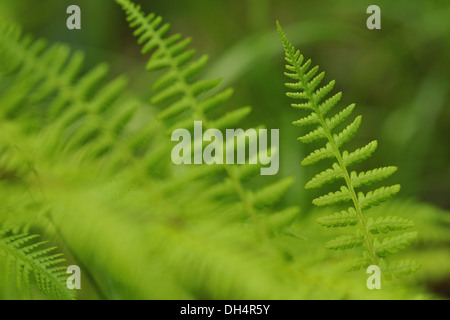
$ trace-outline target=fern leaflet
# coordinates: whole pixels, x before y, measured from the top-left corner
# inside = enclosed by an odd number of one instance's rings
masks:
[[[74,298],[73,293],[67,288],[66,283],[67,275],[65,266],[59,265],[66,261],[60,253],[52,253],[57,247],[43,248],[46,241],[36,242],[31,241],[38,237],[38,235],[18,234],[14,234],[7,230],[0,230],[0,255],[4,255],[7,271],[7,278],[11,278],[14,269],[17,287],[21,290],[24,282],[27,288],[31,287],[30,277],[32,275],[39,289],[45,294],[51,297],[70,299]]]
[[[146,66],[149,71],[161,69],[166,70],[154,84],[152,88],[155,93],[151,100],[151,104],[165,104],[164,108],[158,115],[158,120],[163,120],[169,127],[168,133],[177,128],[191,129],[194,121],[202,121],[203,127],[210,128],[225,129],[237,124],[250,113],[251,108],[247,106],[229,112],[217,119],[211,119],[208,113],[220,106],[231,97],[233,90],[229,88],[214,94],[210,92],[220,83],[221,79],[198,80],[194,78],[203,70],[208,60],[208,56],[203,55],[199,58],[195,59],[196,50],[188,48],[191,42],[190,38],[183,39],[180,34],[168,35],[170,25],[163,22],[162,18],[152,13],[147,15],[142,12],[141,7],[128,0],[115,0],[126,12],[131,28],[135,28],[134,34],[138,39],[138,43],[143,45],[142,54],[152,53]],[[261,209],[278,201],[284,194],[292,181],[288,179],[280,182],[283,187],[279,189],[268,198],[257,196],[268,191],[261,190],[254,193],[245,189],[243,183],[246,167],[228,166],[222,167],[228,177],[227,184],[237,196],[243,205],[244,209],[254,224],[261,240],[270,248],[266,227],[260,220],[258,216]],[[272,190],[280,186],[276,183],[266,189]],[[209,169],[202,168],[199,172],[204,172]],[[272,153],[278,150],[271,150]]]

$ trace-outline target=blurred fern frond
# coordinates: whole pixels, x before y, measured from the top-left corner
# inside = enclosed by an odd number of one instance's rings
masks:
[[[18,64],[2,79],[6,84],[1,96],[6,107],[2,110],[2,128],[0,145],[2,152],[1,170],[12,173],[20,183],[4,182],[7,188],[0,190],[11,208],[19,199],[27,204],[14,215],[1,216],[11,226],[31,225],[51,230],[84,268],[93,273],[92,279],[100,295],[110,297],[156,298],[161,297],[190,297],[200,294],[211,297],[249,297],[264,293],[274,295],[298,291],[288,283],[276,284],[273,270],[284,263],[283,252],[271,241],[298,216],[298,208],[280,208],[276,205],[293,182],[289,177],[253,191],[244,186],[259,170],[258,165],[176,167],[170,163],[171,144],[166,132],[177,123],[169,123],[167,110],[154,117],[152,107],[138,101],[122,98],[126,82],[123,76],[103,86],[102,80],[107,74],[107,65],[101,65],[82,74],[83,56],[79,51],[73,54],[66,45],[47,46],[43,41],[18,36],[11,39],[9,31],[0,34],[0,41]],[[231,89],[200,101],[197,95],[209,88],[202,80],[192,83],[187,80],[203,66],[195,62],[188,73],[174,69],[175,77],[165,76],[158,86],[162,88],[184,74],[187,88],[176,93],[189,99],[188,107],[193,109],[200,104],[207,109],[217,107],[231,95]],[[245,108],[214,121],[226,127],[237,123],[249,109]],[[177,68],[182,65],[176,53],[184,44],[165,58]],[[263,256],[261,265],[257,264],[254,255],[242,254],[250,247]],[[255,277],[254,283],[265,283],[249,290],[241,280]],[[209,283],[219,283],[222,278],[230,279],[219,293]],[[123,264],[131,252],[135,252],[133,266]],[[95,247],[85,247],[95,233],[97,239]],[[126,288],[120,290],[123,276],[127,275]],[[152,291],[159,284],[164,285],[165,291]],[[202,275],[204,282],[196,282],[191,278]],[[156,46],[161,49],[167,44],[161,40]],[[92,225],[104,226],[94,232]],[[141,286],[143,278],[149,286]],[[164,247],[152,245],[162,242]],[[129,238],[125,234],[136,234]],[[204,266],[197,271],[199,264]]]
[[[5,268],[7,272],[5,280],[9,282],[15,273],[15,283],[19,289],[23,289],[25,283],[25,288],[31,288],[30,277],[33,276],[35,282],[40,290],[48,296],[61,299],[72,299],[74,295],[66,286],[66,267],[61,265],[65,260],[60,253],[52,253],[57,247],[52,247],[44,248],[43,245],[48,241],[34,242],[38,235],[18,234],[13,234],[10,230],[4,229],[0,231],[0,253],[5,262]]]
[[[208,113],[224,104],[232,95],[233,89],[225,89],[218,93],[209,94],[219,83],[221,79],[205,80],[196,80],[195,78],[205,67],[208,59],[208,55],[203,55],[194,61],[196,51],[188,48],[191,41],[190,37],[185,39],[179,34],[169,36],[170,24],[163,22],[162,18],[152,13],[146,16],[139,6],[128,0],[117,0],[126,13],[130,26],[135,29],[134,34],[138,39],[138,43],[143,46],[142,54],[151,53],[147,66],[147,70],[154,70],[161,69],[165,72],[156,80],[152,87],[155,94],[150,102],[155,105],[163,104],[163,109],[158,115],[158,119],[163,120],[170,133],[175,128],[182,128],[191,129],[195,121],[202,121],[204,128],[211,128],[224,129],[237,125],[251,111],[251,107],[245,107],[229,112],[217,119],[211,119]],[[243,205],[246,212],[258,229],[260,239],[268,246],[267,232],[265,225],[259,221],[260,208],[266,209],[280,200],[293,182],[291,178],[284,179],[255,192],[246,190],[243,181],[254,175],[259,167],[231,166],[227,165],[216,169],[223,170],[226,176],[225,181],[206,194],[211,198],[221,193],[234,193]],[[210,174],[208,168],[199,168],[196,175],[188,174],[187,179],[182,182],[187,184],[194,179]],[[272,149],[271,154],[278,152],[278,150]],[[277,219],[274,215],[272,212],[272,219]],[[270,197],[265,196],[270,193]]]
[[[387,286],[382,292],[368,292],[363,278],[347,276],[339,262],[345,257],[324,249],[323,242],[335,229],[319,230],[309,219],[310,215],[299,215],[299,207],[285,207],[282,198],[292,183],[292,178],[258,177],[259,165],[214,165],[178,166],[172,164],[170,133],[175,128],[192,129],[193,120],[201,120],[206,128],[225,128],[239,125],[251,109],[246,107],[231,111],[223,108],[232,95],[233,89],[225,89],[216,93],[218,80],[203,80],[201,74],[207,67],[207,56],[195,59],[195,53],[188,48],[191,42],[178,35],[169,36],[169,27],[157,15],[147,15],[131,1],[117,0],[125,11],[145,54],[151,54],[146,67],[161,73],[160,78],[148,86],[154,94],[151,103],[141,101],[127,90],[125,76],[108,82],[108,66],[104,64],[86,70],[82,53],[62,44],[49,45],[44,41],[22,36],[16,27],[0,28],[0,199],[0,223],[13,231],[0,241],[15,233],[25,241],[28,234],[38,234],[53,247],[57,246],[73,264],[81,265],[83,286],[76,296],[82,298],[131,299],[297,299],[426,298],[435,296],[424,285],[431,274],[448,275],[443,253],[448,242],[448,231],[442,222],[443,213],[434,208],[424,208],[422,220],[414,216],[421,234],[413,252],[398,252],[406,262],[424,256],[441,257],[440,264],[424,266],[421,278],[404,284],[405,289]],[[388,218],[378,218],[379,207],[375,207],[369,229],[379,235],[408,227],[411,223],[407,214],[417,203],[398,202],[385,207]],[[324,206],[312,214],[327,215],[322,221],[325,225],[353,226],[359,222],[351,210],[334,215]],[[32,265],[31,259],[20,255],[21,250],[42,255],[51,264],[59,259],[37,242],[32,239],[14,248],[14,255]],[[354,178],[362,184],[390,174],[395,169],[388,167],[379,171],[359,175]],[[6,263],[0,263],[0,298],[9,298],[13,289],[3,278]],[[372,152],[376,145],[372,144],[346,159],[350,164]],[[390,265],[393,273],[407,274],[408,270],[402,262]],[[314,187],[328,182],[328,175],[320,175],[308,185]],[[36,287],[43,293],[56,292],[47,281]],[[22,283],[28,280],[27,271],[16,274]],[[337,127],[350,109],[331,122]],[[334,165],[329,174],[339,177],[342,173]],[[364,196],[369,205],[379,196]],[[380,242],[386,252],[392,251],[388,244]],[[63,274],[55,269],[55,277],[62,280]],[[45,265],[49,273],[56,266]],[[401,244],[402,238],[389,240]],[[303,140],[316,139],[313,134]],[[316,121],[312,118],[300,122]]]

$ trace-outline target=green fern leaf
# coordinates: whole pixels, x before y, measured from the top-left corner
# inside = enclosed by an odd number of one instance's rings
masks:
[[[206,99],[200,102],[199,107],[199,109],[203,112],[207,112],[221,105],[225,102],[231,97],[233,93],[233,89],[232,88],[228,88],[223,91],[218,93],[213,96]]]
[[[362,235],[358,234],[354,235],[343,235],[336,238],[326,243],[326,248],[333,250],[343,250],[361,246],[364,242],[364,239]]]
[[[316,130],[312,131],[304,136],[298,138],[298,140],[304,143],[310,143],[314,141],[319,139],[326,138],[326,135],[322,127],[320,125]]]
[[[342,186],[340,190],[341,191],[331,192],[326,195],[321,196],[317,198],[312,201],[314,205],[321,206],[325,206],[332,205],[350,200],[351,200],[351,194],[347,187],[343,186]]]
[[[319,120],[316,113],[312,112],[310,115],[301,119],[294,121],[293,124],[299,126],[304,126],[308,125],[317,124]]]
[[[299,212],[299,208],[297,207],[290,207],[278,212],[269,215],[265,221],[264,219],[264,223],[268,230],[274,232],[278,232],[283,228],[288,227],[298,216]]]
[[[355,105],[356,104],[352,104],[349,106],[341,111],[330,119],[326,117],[325,121],[330,131],[337,127],[338,126],[346,120],[350,115],[354,109]]]
[[[342,132],[337,135],[333,135],[333,138],[335,143],[337,147],[340,147],[345,143],[351,140],[358,130],[361,123],[361,116],[358,116],[352,123],[345,128]]]
[[[211,126],[220,130],[221,129],[229,128],[238,123],[248,115],[252,111],[251,107],[247,106],[246,106],[230,112],[228,112],[223,116],[213,121],[211,121]]]
[[[39,236],[23,234],[9,235],[9,230],[3,230],[0,234],[0,254],[6,255],[5,259],[9,265],[9,273],[11,273],[11,265],[15,264],[16,282],[20,290],[24,281],[26,286],[30,288],[30,276],[32,274],[39,289],[45,294],[52,297],[67,299],[73,299],[75,295],[66,287],[66,267],[58,266],[67,260],[61,258],[62,254],[49,254],[57,248],[53,247],[37,250],[47,243],[46,241],[32,243],[30,242]]]
[[[385,238],[381,241],[376,238],[374,239],[374,243],[373,245],[377,255],[380,257],[384,257],[388,254],[392,254],[397,252],[403,249],[410,244],[417,236],[417,232],[408,232],[396,236],[390,237]]]
[[[353,103],[330,118],[325,117],[328,112],[337,105],[342,96],[341,91],[327,99],[335,84],[334,80],[319,88],[320,84],[324,80],[325,72],[315,76],[318,71],[317,66],[310,69],[311,60],[304,61],[303,55],[290,43],[278,22],[279,33],[285,53],[285,59],[288,63],[286,75],[297,82],[285,84],[291,91],[287,93],[288,97],[303,100],[301,104],[291,105],[310,113],[292,124],[300,126],[319,124],[316,129],[308,132],[298,139],[304,143],[310,143],[322,139],[327,139],[325,147],[320,147],[313,151],[302,161],[302,165],[309,165],[328,158],[336,158],[331,168],[325,170],[316,175],[306,183],[305,188],[317,188],[327,183],[342,179],[345,183],[339,191],[317,197],[312,201],[314,205],[321,206],[334,205],[342,202],[351,201],[353,206],[347,211],[340,212],[318,219],[319,223],[327,227],[357,226],[357,234],[343,235],[327,243],[326,247],[332,249],[345,249],[365,245],[367,252],[364,257],[359,263],[359,267],[371,264],[380,264],[384,261],[378,259],[388,253],[393,253],[409,244],[412,233],[390,238],[386,238],[381,242],[371,234],[405,229],[411,225],[410,221],[397,218],[387,217],[375,220],[369,219],[367,223],[362,211],[389,199],[400,190],[400,185],[379,188],[365,194],[361,192],[356,193],[355,188],[381,181],[394,173],[398,169],[392,166],[371,170],[358,174],[354,171],[349,174],[348,167],[355,163],[362,161],[370,157],[377,147],[377,141],[373,141],[365,146],[350,153],[346,151],[340,151],[343,144],[349,142],[357,132],[361,124],[361,116],[358,116],[339,133],[333,134],[333,130],[346,121],[355,108]]]
[[[391,175],[397,171],[397,167],[391,166],[370,170],[366,172],[362,172],[358,174],[355,171],[351,172],[350,176],[352,183],[355,188],[359,187],[363,185],[369,185],[376,182],[383,180]]]
[[[342,156],[343,161],[346,166],[348,167],[355,163],[361,162],[362,161],[370,157],[377,147],[377,143],[376,139],[365,146],[361,148],[356,149],[353,153],[348,153],[348,151],[343,151]]]
[[[287,91],[286,96],[293,99],[302,99],[300,100],[304,99],[304,100],[308,99],[307,95],[303,92],[288,92]]]
[[[393,231],[403,230],[411,227],[415,224],[412,221],[401,217],[391,216],[384,217],[379,217],[376,219],[370,217],[367,222],[367,226],[370,232],[374,234],[387,233]]]
[[[323,100],[333,89],[335,84],[335,81],[333,80],[326,85],[314,92],[311,97],[312,101],[315,101],[316,104],[321,102],[319,101]],[[311,91],[313,90],[315,89],[311,89]],[[308,84],[311,85],[311,84],[312,83]]]
[[[372,206],[378,205],[378,204],[387,200],[400,191],[400,185],[394,185],[389,187],[382,187],[377,189],[373,191],[369,191],[365,196],[362,192],[358,193],[358,202],[362,209],[366,209]]]
[[[414,273],[421,268],[421,266],[418,262],[411,260],[401,260],[399,261],[391,262],[387,267],[385,271],[390,276],[392,276],[396,278],[401,279],[413,273]]]
[[[327,169],[318,174],[309,181],[306,183],[305,188],[309,189],[310,188],[317,188],[323,185],[323,184],[331,182],[339,178],[343,178],[343,172],[341,168],[337,163],[333,163],[332,167],[331,169]]]
[[[314,151],[309,155],[303,159],[301,164],[304,165],[310,165],[324,159],[331,158],[334,156],[333,151],[331,145],[327,143],[325,148],[318,149]]]
[[[362,269],[366,269],[371,265],[371,261],[368,259],[361,258],[359,259],[355,259],[351,261],[348,263],[349,267],[348,266],[348,271],[357,271]]]
[[[294,182],[293,178],[284,178],[254,193],[251,198],[253,202],[256,207],[264,207],[268,205],[271,205],[279,201],[285,194]]]
[[[184,39],[179,35],[170,36],[168,32],[170,28],[168,24],[163,24],[162,18],[152,14],[146,15],[142,12],[141,7],[128,0],[116,0],[126,13],[130,26],[135,29],[134,34],[138,39],[138,43],[143,45],[143,53],[151,53],[147,66],[148,70],[161,69],[161,74],[152,87],[154,94],[150,102],[162,106],[157,118],[163,120],[162,125],[167,135],[179,128],[192,129],[194,121],[202,121],[204,128],[226,129],[234,126],[250,113],[251,107],[246,107],[235,109],[216,119],[212,119],[208,116],[212,111],[220,106],[231,97],[233,90],[229,89],[216,93],[211,92],[219,85],[220,79],[208,80],[196,79],[197,75],[205,68],[208,58],[206,54],[195,60],[196,51],[188,48],[191,42],[190,38]],[[249,169],[241,170],[235,166],[222,166],[223,171],[227,177],[224,183],[220,183],[215,187],[208,190],[202,199],[210,199],[220,195],[229,197],[233,193],[238,196],[239,202],[235,204],[235,215],[244,210],[253,221],[263,241],[267,242],[263,225],[258,222],[260,212],[275,204],[292,182],[288,180],[282,180],[268,187],[258,191],[247,191],[243,184],[243,180],[255,173],[256,165]],[[173,190],[177,184],[169,184],[166,190]],[[150,162],[156,164],[161,158],[156,157]],[[279,150],[269,150],[274,153]],[[217,184],[216,180],[210,183]],[[210,169],[204,169],[205,173]],[[164,154],[165,150],[160,153]]]
[[[318,111],[319,109],[320,114],[325,115],[341,100],[342,96],[342,92],[339,92],[337,93],[318,106]]]

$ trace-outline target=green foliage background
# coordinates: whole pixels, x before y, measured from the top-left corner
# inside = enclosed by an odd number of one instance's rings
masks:
[[[58,247],[72,263],[80,265],[83,271],[83,289],[76,294],[81,299],[110,298],[285,298],[289,299],[402,298],[448,298],[450,294],[450,229],[449,108],[450,4],[446,1],[377,1],[382,13],[382,30],[368,30],[365,26],[369,1],[280,1],[258,0],[236,1],[194,1],[139,1],[145,11],[160,14],[173,26],[171,32],[193,37],[192,47],[210,55],[210,61],[201,76],[207,78],[222,78],[221,89],[231,85],[235,90],[233,98],[216,115],[247,105],[254,107],[252,113],[236,127],[249,128],[264,123],[267,128],[280,128],[280,171],[277,177],[255,177],[247,183],[249,188],[268,184],[284,177],[294,177],[294,183],[275,209],[298,206],[302,209],[288,229],[276,229],[269,239],[271,249],[265,248],[253,233],[253,223],[236,224],[216,204],[195,202],[192,198],[210,188],[211,181],[195,181],[189,186],[178,186],[180,192],[170,196],[177,202],[169,207],[151,187],[129,198],[107,169],[89,183],[89,168],[76,168],[68,178],[67,163],[59,163],[57,168],[73,185],[67,189],[50,186],[53,205],[64,214],[55,214],[53,224],[37,223],[30,229]],[[326,80],[337,79],[337,89],[344,92],[342,104],[356,103],[364,121],[353,143],[359,145],[376,138],[380,143],[378,151],[362,165],[371,168],[386,164],[398,165],[399,172],[391,179],[403,186],[397,200],[372,210],[373,215],[390,213],[414,220],[420,239],[402,255],[413,258],[423,265],[421,270],[407,279],[388,284],[379,293],[366,290],[364,272],[347,273],[342,266],[343,256],[326,250],[323,244],[332,237],[334,231],[324,230],[314,220],[330,211],[311,207],[311,199],[322,193],[305,190],[303,186],[317,171],[301,167],[300,162],[311,150],[295,141],[301,131],[290,124],[298,117],[285,96],[282,48],[275,27],[275,20],[279,20],[293,43],[326,72]],[[148,102],[153,95],[151,87],[159,74],[144,72],[147,57],[142,55],[118,5],[112,0],[80,1],[33,0],[0,1],[0,18],[21,26],[25,33],[48,39],[49,43],[62,42],[86,53],[84,70],[88,71],[101,62],[107,62],[111,68],[109,79],[125,73],[129,80],[127,95],[137,98],[145,116],[151,118],[158,106],[150,106]],[[69,4],[78,4],[82,10],[82,31],[70,31],[65,27],[66,9]],[[0,277],[0,298],[30,298]],[[160,227],[153,219],[183,220],[193,229],[188,232]],[[14,188],[2,182],[2,194],[8,207],[15,207],[19,216],[28,210],[13,201]],[[110,202],[110,194],[121,195],[122,201]],[[39,291],[32,289],[31,297],[41,297]],[[148,210],[157,212],[156,216],[145,214]],[[98,170],[98,164],[92,163],[92,171]]]

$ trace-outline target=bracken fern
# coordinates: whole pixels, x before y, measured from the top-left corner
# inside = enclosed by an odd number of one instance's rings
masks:
[[[405,261],[393,262],[388,265],[384,259],[387,255],[395,253],[409,245],[416,236],[417,232],[405,232],[389,237],[379,238],[378,234],[386,234],[393,231],[403,230],[413,226],[413,222],[407,219],[393,216],[366,219],[362,212],[369,208],[389,199],[400,190],[400,185],[381,187],[366,193],[356,190],[362,187],[383,180],[391,175],[398,169],[394,166],[384,167],[358,173],[348,169],[352,164],[362,161],[370,157],[377,147],[377,141],[372,141],[365,146],[352,152],[342,151],[342,146],[356,134],[361,124],[361,115],[357,117],[339,133],[333,133],[337,127],[345,122],[355,108],[355,104],[350,105],[332,116],[327,116],[340,100],[343,95],[340,91],[327,99],[335,84],[334,80],[319,88],[325,75],[325,71],[318,74],[319,66],[311,67],[311,60],[304,61],[304,57],[289,41],[285,35],[279,23],[277,22],[278,31],[285,51],[286,69],[285,75],[295,82],[285,84],[291,91],[287,92],[287,96],[301,102],[292,104],[294,108],[308,111],[309,115],[292,123],[297,126],[306,126],[317,125],[315,129],[297,139],[304,143],[310,143],[319,140],[327,140],[325,146],[312,152],[302,160],[302,165],[312,165],[323,159],[336,159],[331,167],[314,176],[310,181],[306,183],[305,188],[318,188],[339,179],[345,181],[338,191],[329,193],[314,199],[313,204],[317,206],[328,206],[351,201],[352,206],[345,210],[318,219],[319,223],[325,227],[332,228],[355,226],[354,231],[340,236],[328,242],[325,247],[334,250],[342,250],[364,246],[363,258],[358,260],[353,264],[352,269],[366,268],[370,265],[378,265],[389,279],[392,275],[399,277],[417,270],[418,264],[413,261]]]
[[[153,109],[139,110],[139,102],[119,98],[125,85],[124,77],[120,77],[103,87],[101,80],[107,75],[107,66],[102,64],[81,75],[83,56],[81,52],[72,53],[67,46],[59,44],[48,47],[43,40],[34,41],[13,28],[0,29],[0,59],[9,63],[6,89],[2,88],[0,121],[0,169],[21,183],[19,188],[8,180],[0,191],[4,200],[17,214],[1,215],[1,221],[12,227],[35,224],[38,215],[44,229],[50,224],[65,245],[81,265],[95,274],[93,280],[97,285],[99,293],[108,292],[110,297],[162,298],[193,297],[201,290],[204,297],[251,297],[262,293],[278,295],[298,291],[288,284],[278,285],[270,270],[282,262],[277,248],[271,243],[271,239],[296,218],[299,208],[273,209],[292,183],[292,178],[286,178],[252,192],[243,186],[249,178],[256,175],[260,168],[256,165],[174,167],[170,162],[171,143],[167,134],[174,127],[188,127],[196,120],[203,120],[206,125],[225,128],[236,123],[251,110],[247,107],[215,120],[210,120],[201,115],[225,102],[232,93],[231,89],[203,99],[198,96],[219,81],[191,81],[193,75],[201,70],[207,58],[188,64],[193,51],[185,51],[188,42],[178,36],[165,38],[158,24],[162,20],[154,15],[146,16],[130,1],[118,1],[129,12],[129,21],[138,22],[136,35],[145,35],[144,40],[156,45],[149,66],[170,69],[156,84],[157,93],[151,103],[159,104],[176,95],[181,97],[183,108],[166,107],[156,118],[152,116]],[[253,246],[273,259],[245,254],[243,258],[238,245],[228,242],[230,237]],[[247,279],[264,285],[247,288],[241,279]],[[97,239],[95,247],[85,247],[93,235]],[[123,282],[127,282],[127,289],[116,293]],[[136,224],[132,219],[149,221],[144,224]],[[219,283],[225,277],[230,278],[229,283]],[[22,208],[14,205],[22,202],[27,205]],[[154,291],[157,286],[164,286],[164,290]],[[104,280],[108,274],[115,282]],[[91,229],[94,225],[103,226],[98,230]],[[173,39],[181,40],[179,44],[172,43]],[[127,261],[134,256],[132,266]],[[123,215],[125,210],[134,214]],[[147,243],[139,247],[135,243]]]
[[[298,207],[280,208],[276,206],[292,183],[292,177],[280,179],[266,186],[253,179],[261,168],[257,165],[218,165],[174,166],[170,160],[171,144],[169,136],[175,127],[191,129],[194,120],[201,120],[206,128],[224,128],[236,126],[251,110],[247,106],[217,118],[210,116],[232,96],[232,89],[216,91],[219,80],[201,80],[200,73],[206,69],[207,55],[195,60],[195,51],[188,49],[190,40],[177,35],[169,35],[169,25],[153,14],[147,15],[129,0],[116,0],[125,11],[145,54],[151,54],[146,68],[162,73],[150,87],[153,94],[151,104],[124,97],[126,80],[123,76],[105,84],[101,81],[108,75],[105,63],[83,72],[83,54],[62,44],[47,45],[45,41],[21,35],[17,28],[0,26],[0,199],[0,222],[4,231],[0,239],[0,296],[8,296],[10,292],[1,272],[12,261],[20,261],[16,281],[20,286],[31,287],[30,279],[38,277],[37,287],[50,296],[60,292],[60,297],[71,298],[63,289],[62,270],[52,263],[62,262],[52,250],[56,244],[70,253],[70,258],[82,268],[83,282],[92,284],[81,289],[81,298],[88,291],[94,291],[95,297],[115,299],[269,299],[273,298],[294,299],[317,298],[410,297],[409,293],[386,287],[382,292],[368,292],[358,277],[340,277],[340,270],[321,243],[329,231],[319,231],[308,223],[309,215],[298,216]],[[402,229],[413,225],[406,215],[415,205],[390,207],[398,218],[379,218],[378,212],[366,221],[367,230],[374,241],[378,234]],[[430,208],[426,215],[429,220],[419,224],[422,229],[428,227],[427,237],[420,239],[423,246],[435,243],[442,247],[448,244],[448,229],[441,221],[442,213]],[[322,224],[329,225],[359,225],[357,208],[348,210],[322,219]],[[389,167],[354,176],[350,173],[354,188],[392,173],[396,169]],[[342,169],[337,162],[329,171],[311,180],[307,187],[320,186],[330,180],[330,175],[343,178]],[[395,275],[407,274],[411,269],[411,256],[405,256],[404,261],[388,265]],[[387,244],[380,240],[378,254],[393,252],[391,241],[402,242],[394,236]],[[361,159],[367,152],[364,148],[347,158],[347,165]],[[48,250],[30,234],[36,233],[52,243]],[[376,203],[379,193],[365,194],[366,205]],[[352,107],[328,124],[335,129]],[[345,238],[345,247],[360,243],[360,239]],[[298,123],[317,123],[317,113]],[[445,276],[445,262],[443,258],[437,269]],[[433,257],[442,257],[442,249],[436,248]],[[301,139],[305,141],[315,140],[315,133]],[[342,247],[341,243],[331,242],[330,246]],[[326,197],[314,202],[326,203]],[[328,134],[319,128],[318,135]]]

